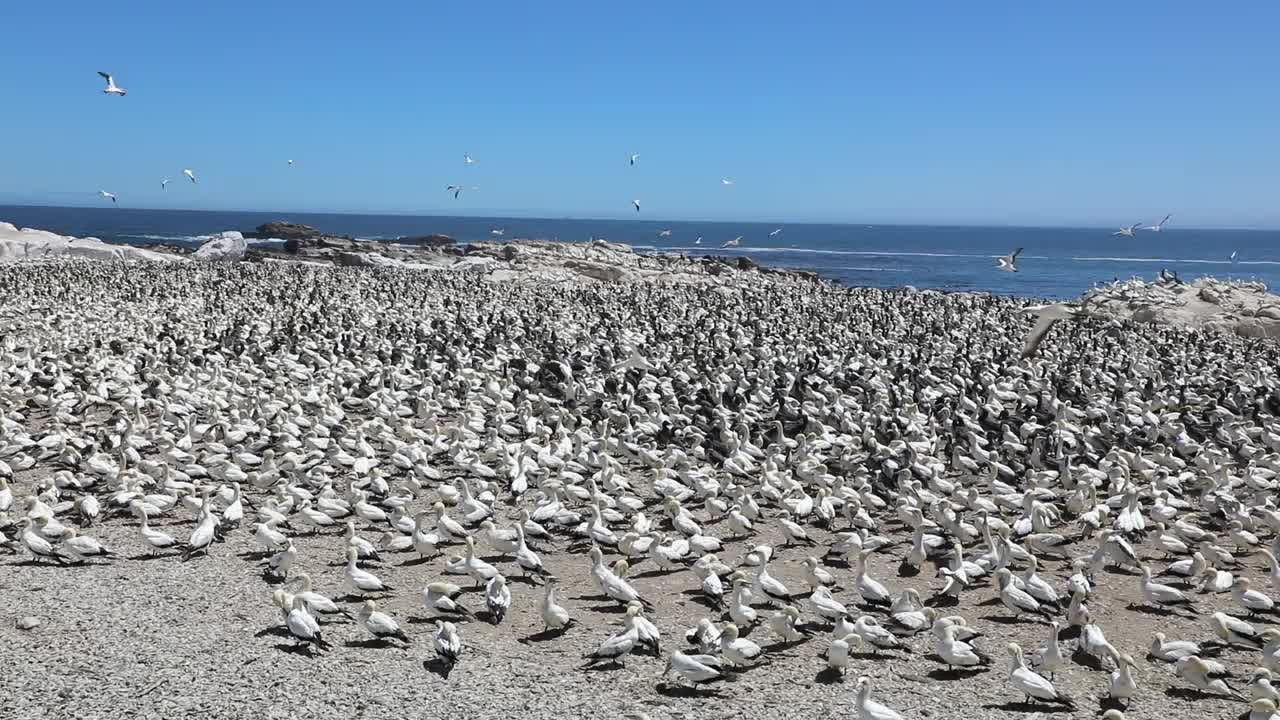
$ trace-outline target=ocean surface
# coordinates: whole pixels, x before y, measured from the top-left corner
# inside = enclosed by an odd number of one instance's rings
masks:
[[[672,251],[692,254],[745,255],[764,265],[811,270],[845,285],[979,291],[1034,297],[1074,298],[1098,282],[1137,276],[1151,279],[1164,267],[1189,280],[1200,275],[1261,280],[1272,288],[1280,287],[1280,231],[1201,230],[1178,228],[1176,218],[1161,232],[1140,231],[1135,238],[1111,237],[1108,229],[826,224],[783,224],[617,220],[555,219],[160,210],[0,206],[0,221],[76,236],[93,236],[109,242],[139,245],[158,242],[197,245],[210,235],[227,230],[248,231],[267,221],[284,220],[312,225],[328,233],[373,239],[441,233],[463,242],[520,238],[577,241],[599,238],[630,244],[638,251]],[[1015,274],[995,271],[995,258],[1017,247],[1024,248]],[[742,235],[740,247],[720,249],[723,242]],[[501,237],[490,232],[503,228]]]

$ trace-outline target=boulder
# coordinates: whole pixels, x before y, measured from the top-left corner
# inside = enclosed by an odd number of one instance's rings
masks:
[[[511,262],[517,259],[521,255],[519,248],[513,244],[504,245],[500,254],[501,258],[507,262]]]
[[[167,254],[132,246],[108,244],[96,238],[77,238],[35,229],[17,229],[11,224],[0,222],[0,262],[30,260],[60,257],[76,257],[102,260],[147,261],[171,261],[179,259]]]
[[[737,257],[736,267],[740,270],[745,271],[754,269],[758,266],[749,257],[743,256]]]
[[[317,238],[323,235],[321,231],[311,226],[283,221],[276,221],[260,225],[248,236],[258,239],[300,240]]]
[[[627,279],[630,274],[624,269],[612,266],[573,260],[564,261],[564,267],[571,269],[584,276],[607,282],[618,282]]]
[[[431,234],[423,236],[404,236],[398,238],[392,242],[408,245],[416,245],[421,247],[434,248],[440,248],[453,246],[456,242],[454,238],[440,234]]]
[[[234,231],[227,231],[207,241],[198,248],[193,255],[194,259],[205,262],[233,263],[243,259],[248,249],[248,244],[241,233]]]
[[[632,247],[629,245],[621,243],[615,243],[602,239],[594,239],[592,242],[592,247],[611,250],[619,252],[632,253],[633,251]]]

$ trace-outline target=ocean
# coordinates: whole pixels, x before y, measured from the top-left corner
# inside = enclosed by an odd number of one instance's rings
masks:
[[[1098,282],[1137,276],[1152,279],[1163,267],[1189,279],[1207,274],[1222,278],[1258,279],[1273,288],[1280,286],[1280,231],[1204,230],[1178,228],[1176,218],[1161,232],[1140,231],[1134,238],[1108,236],[1111,230],[1094,228],[1054,228],[714,222],[429,216],[161,210],[0,206],[0,221],[76,236],[93,236],[109,242],[139,245],[158,242],[196,246],[210,235],[227,230],[248,231],[267,221],[284,220],[312,225],[328,233],[371,239],[440,233],[462,242],[516,238],[582,241],[595,237],[632,245],[638,252],[661,251],[750,257],[762,265],[809,270],[849,286],[899,287],[903,286],[1050,298],[1074,298]],[[1017,247],[1024,248],[1015,274],[995,271],[995,258]],[[741,234],[740,247],[721,249],[721,244]],[[490,231],[501,228],[506,232],[500,238]]]

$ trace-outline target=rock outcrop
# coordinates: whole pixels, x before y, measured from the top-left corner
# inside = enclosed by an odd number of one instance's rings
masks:
[[[275,221],[260,225],[247,236],[256,239],[303,240],[317,238],[324,235],[320,230],[311,226],[283,221]]]
[[[453,246],[456,242],[453,238],[446,235],[436,234],[421,236],[402,236],[393,241],[397,244],[408,245],[431,248],[439,248]]]
[[[0,222],[0,262],[6,262],[64,257],[76,257],[105,260],[119,260],[172,261],[178,259],[172,255],[127,245],[108,244],[96,238],[76,238],[36,229],[18,229],[11,224]]]
[[[1136,321],[1212,329],[1251,337],[1280,338],[1280,296],[1270,293],[1262,283],[1220,280],[1206,276],[1188,283],[1169,280],[1148,283],[1140,280],[1123,281],[1090,291],[1081,300],[1082,308],[1090,314]]]
[[[194,259],[205,262],[219,262],[224,263],[237,262],[243,259],[248,249],[248,245],[241,232],[227,231],[207,241],[198,248],[193,255]]]

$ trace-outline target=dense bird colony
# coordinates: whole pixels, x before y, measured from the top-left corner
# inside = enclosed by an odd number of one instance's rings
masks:
[[[1280,662],[1277,477],[1280,467],[1276,344],[1219,334],[1085,317],[1052,327],[1035,357],[1022,358],[1023,336],[1033,323],[1022,300],[909,291],[847,290],[805,281],[700,285],[490,282],[453,274],[261,264],[217,266],[65,262],[0,267],[0,546],[0,605],[12,618],[4,631],[6,703],[42,713],[246,716],[667,717],[1036,717],[1271,717]]]

